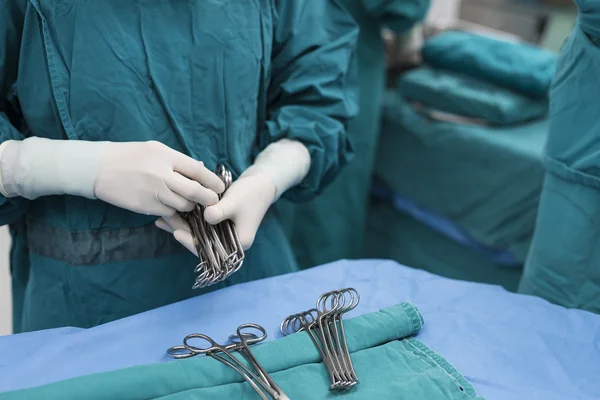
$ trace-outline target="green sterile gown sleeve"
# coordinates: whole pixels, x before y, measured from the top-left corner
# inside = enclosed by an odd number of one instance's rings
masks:
[[[352,155],[352,150],[346,134],[349,119],[357,114],[358,88],[355,54],[355,45],[359,30],[351,17],[338,1],[301,1],[275,0],[276,10],[272,55],[268,90],[266,96],[267,107],[259,109],[268,111],[266,126],[255,152],[259,152],[271,142],[284,138],[299,140],[307,146],[311,157],[311,166],[307,176],[300,184],[287,191],[283,196],[296,201],[309,200],[331,182]]]
[[[26,0],[0,0],[0,143],[9,140],[24,140],[24,135],[20,130],[22,126],[16,95],[16,85],[18,70],[18,64],[26,5]],[[23,302],[29,269],[24,238],[24,220],[23,216],[28,204],[28,200],[21,198],[6,198],[0,194],[0,225],[11,224],[10,228],[12,239],[9,259],[12,282],[13,331],[17,334],[20,330]]]
[[[577,1],[580,13],[578,20],[562,49],[551,91],[550,119],[551,125],[546,150],[546,178],[542,192],[533,242],[526,263],[519,290],[524,293],[536,295],[563,306],[584,309],[600,314],[600,189],[600,79],[600,2]]]
[[[223,162],[237,178],[252,162],[257,152],[276,139],[289,138],[303,142],[311,152],[312,164],[308,177],[289,195],[308,198],[334,177],[350,155],[345,126],[357,107],[351,94],[356,87],[352,65],[357,28],[349,14],[332,1],[299,0],[292,2],[268,0],[159,1],[0,0],[0,133],[2,141],[34,136],[63,140],[114,141],[158,141],[204,162],[211,169]],[[26,203],[23,199],[0,199],[0,223],[20,222],[12,231],[17,244],[11,254],[12,270],[23,270],[24,292],[20,326],[25,331],[63,326],[89,327],[204,293],[191,290],[197,259],[169,235],[154,226],[155,218],[125,211],[103,202],[72,196],[47,196]],[[207,290],[297,270],[289,244],[274,213],[267,213],[242,269],[226,281]]]
[[[312,202],[300,204],[293,204],[281,201],[277,204],[285,230],[289,237],[300,267],[305,268],[344,258],[360,258],[362,254],[363,242],[370,185],[379,131],[380,109],[385,83],[385,51],[380,29],[387,27],[399,33],[406,33],[417,23],[424,18],[429,7],[430,0],[348,0],[343,3],[353,15],[360,28],[357,50],[359,76],[360,80],[359,115],[349,123],[348,134],[355,153],[355,157],[332,184]]]

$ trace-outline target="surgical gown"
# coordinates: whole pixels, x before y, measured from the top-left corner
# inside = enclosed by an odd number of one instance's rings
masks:
[[[546,176],[541,196],[535,232],[519,289],[523,293],[536,295],[566,307],[585,309],[600,314],[600,95],[600,2],[579,0],[577,4],[580,12],[577,22],[562,49],[551,91],[551,101],[550,110],[551,124],[546,150]]]
[[[63,140],[113,141],[117,142],[156,140],[204,162],[210,169],[223,162],[237,177],[269,143],[284,138],[299,140],[309,148],[312,166],[305,180],[285,194],[296,201],[309,199],[331,181],[352,153],[346,134],[347,121],[356,113],[356,74],[353,51],[358,32],[352,17],[333,0],[246,0],[166,1],[0,0],[0,141],[35,136]],[[203,293],[191,290],[197,260],[170,235],[153,226],[155,217],[136,214],[101,202],[73,196],[50,196],[32,200],[0,197],[0,224],[10,224],[15,238],[10,260],[14,283],[16,332],[72,325],[86,328]],[[242,269],[218,287],[293,271],[297,268],[287,241],[274,212],[268,212]]]
[[[343,170],[338,178],[319,196],[309,203],[295,204],[283,201],[277,205],[282,217],[282,222],[290,240],[296,257],[301,268],[307,268],[344,258],[359,258],[363,256],[363,245],[371,180],[379,133],[381,106],[385,84],[385,49],[381,34],[382,28],[389,28],[400,34],[408,32],[415,24],[424,19],[430,4],[430,0],[345,0],[344,4],[354,17],[360,28],[360,32],[357,49],[360,85],[360,109],[358,117],[350,122],[348,133],[355,152],[352,162]]]

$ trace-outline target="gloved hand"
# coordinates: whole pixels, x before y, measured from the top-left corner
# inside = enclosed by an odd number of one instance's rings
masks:
[[[206,205],[216,204],[218,200],[217,193],[222,193],[224,185],[220,178],[201,163],[158,142],[128,142],[124,143],[51,140],[42,138],[30,138],[23,141],[6,141],[0,147],[0,192],[7,197],[21,196],[32,200],[41,196],[67,194],[102,200],[119,207],[142,214],[161,216],[172,216],[178,211],[188,211],[194,208],[194,202]]]
[[[206,208],[204,215],[205,220],[212,225],[228,219],[233,221],[241,243],[245,250],[251,247],[263,218],[269,208],[285,191],[301,182],[309,171],[310,165],[310,155],[307,149],[301,142],[284,139],[269,145],[256,159],[254,164],[250,167],[234,182],[217,204]],[[159,228],[172,233],[177,240],[193,253],[197,255],[190,229],[186,222],[177,215],[172,217],[158,219],[156,224]]]

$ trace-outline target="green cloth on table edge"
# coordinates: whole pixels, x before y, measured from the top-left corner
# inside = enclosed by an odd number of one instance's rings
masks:
[[[360,383],[353,390],[339,394],[345,399],[378,399],[409,398],[435,400],[440,399],[480,399],[471,384],[442,357],[411,336],[419,332],[423,324],[423,319],[417,308],[407,302],[348,320],[344,323],[348,344]],[[208,398],[213,399],[258,398],[255,392],[237,373],[210,357],[199,357],[190,359],[146,365],[75,378],[39,387],[0,394],[0,399],[103,399],[126,398],[130,400],[154,399],[159,398],[172,400]],[[307,333],[300,333],[252,347],[254,355],[291,399],[323,399],[339,395],[329,391],[329,377],[316,349]]]
[[[365,258],[390,259],[411,267],[424,270],[434,274],[454,279],[500,285],[507,290],[516,292],[522,272],[522,268],[499,265],[482,255],[418,221],[411,216],[396,209],[387,200],[372,198],[369,210],[369,217],[366,234]]]

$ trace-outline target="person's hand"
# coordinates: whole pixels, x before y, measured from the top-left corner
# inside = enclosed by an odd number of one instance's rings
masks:
[[[242,247],[246,250],[251,247],[263,218],[276,196],[276,186],[268,176],[259,172],[248,175],[244,175],[234,182],[217,204],[206,208],[204,215],[205,220],[210,224],[214,225],[226,220],[231,220],[234,224]],[[197,256],[197,252],[189,226],[178,214],[172,217],[168,217],[157,220],[156,225],[160,228],[173,234],[180,243]]]
[[[107,143],[102,155],[94,188],[94,192],[97,198],[119,207],[143,214],[166,217],[175,215],[177,211],[192,211],[196,202],[206,206],[218,203],[217,193],[222,193],[225,188],[223,181],[215,174],[206,168],[203,163],[174,150],[159,142],[150,141],[141,143]]]
[[[228,219],[233,221],[241,243],[245,250],[251,247],[259,227],[268,209],[285,191],[301,182],[309,172],[311,161],[309,152],[303,144],[294,140],[282,139],[267,146],[257,157],[253,165],[248,168],[227,190],[220,201],[215,205],[205,208],[204,219],[210,224],[215,224]],[[170,218],[162,218],[156,221],[156,225],[160,228],[174,234],[175,238],[194,254],[198,256],[189,227],[180,216],[176,215]]]
[[[73,195],[102,200],[119,207],[142,214],[161,216],[172,216],[178,211],[191,211],[195,204],[212,205],[218,203],[218,194],[224,192],[224,184],[220,178],[197,161],[158,142],[100,142],[55,140],[33,137],[20,141],[6,141],[0,147],[0,192],[7,197],[21,196],[30,199],[51,195]]]

